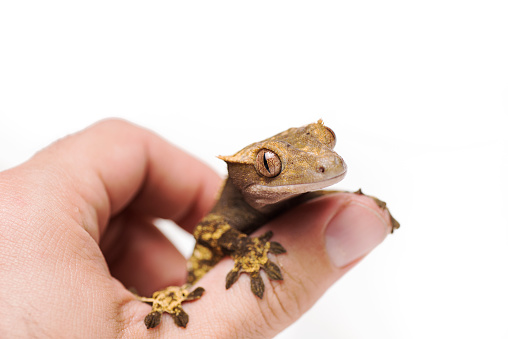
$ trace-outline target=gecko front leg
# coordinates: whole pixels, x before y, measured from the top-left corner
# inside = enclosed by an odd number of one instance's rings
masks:
[[[231,230],[230,234],[225,234],[224,240],[224,246],[231,252],[231,256],[234,260],[234,267],[228,274],[226,278],[226,289],[229,289],[238,279],[240,274],[243,272],[250,274],[251,284],[251,290],[257,297],[262,298],[264,293],[265,286],[260,275],[261,270],[265,271],[271,280],[284,280],[279,267],[268,258],[268,253],[279,254],[287,252],[278,242],[269,241],[273,234],[270,230],[260,237],[250,237],[243,233],[236,230]]]
[[[228,255],[232,257],[235,263],[233,268],[228,274],[226,278],[226,289],[228,289],[235,283],[242,272],[248,273],[251,278],[251,289],[254,294],[260,298],[263,298],[264,288],[264,284],[260,275],[260,270],[265,270],[268,276],[272,280],[283,280],[282,274],[278,266],[268,259],[268,253],[279,254],[287,252],[278,242],[269,241],[273,233],[270,231],[259,237],[250,237],[246,234],[230,226],[223,216],[215,214],[209,214],[196,229],[194,233],[197,243],[193,254],[189,262],[189,282],[192,283],[196,281],[200,278],[220,260],[223,256]]]

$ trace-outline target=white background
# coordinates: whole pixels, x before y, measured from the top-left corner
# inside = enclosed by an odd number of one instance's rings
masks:
[[[347,178],[335,188],[362,189],[385,200],[403,227],[326,293],[313,309],[276,338],[508,338],[508,182],[508,3],[504,1],[388,1],[311,2],[217,1],[167,3],[155,1],[78,1],[1,1],[0,6],[0,170],[19,164],[50,142],[108,116],[123,117],[156,131],[225,174],[225,166],[213,156],[233,153],[241,147],[292,126],[299,126],[321,118],[338,134],[337,150],[350,166]]]

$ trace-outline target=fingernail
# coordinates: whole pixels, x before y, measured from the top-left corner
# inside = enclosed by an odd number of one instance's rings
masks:
[[[377,211],[370,207],[355,201],[352,201],[343,209],[338,212],[330,221],[325,232],[325,244],[327,252],[335,266],[339,267],[343,267],[368,253],[381,243],[389,232],[388,226],[381,215]]]

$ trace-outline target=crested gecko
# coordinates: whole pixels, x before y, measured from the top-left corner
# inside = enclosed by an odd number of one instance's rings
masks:
[[[187,263],[188,267],[187,283],[182,286],[171,286],[156,292],[150,298],[138,297],[142,302],[152,303],[152,310],[145,318],[145,324],[148,329],[158,326],[164,312],[170,314],[178,326],[186,328],[190,316],[182,309],[182,303],[198,299],[203,295],[205,289],[198,287],[191,291],[193,285],[220,261],[224,256],[231,256],[234,260],[234,266],[225,278],[225,286],[227,290],[235,283],[242,272],[250,274],[251,290],[257,297],[262,298],[264,293],[264,284],[260,274],[263,269],[270,280],[284,280],[280,268],[268,258],[268,252],[275,255],[287,252],[281,244],[270,240],[272,231],[258,237],[248,236],[268,221],[293,206],[322,195],[340,191],[316,191],[339,182],[344,178],[347,168],[343,159],[333,150],[336,140],[335,133],[320,120],[299,128],[292,128],[267,139],[250,145],[231,156],[218,156],[227,163],[228,175],[216,204],[210,212],[199,222],[194,231],[196,242],[194,250]],[[387,209],[385,203],[374,197],[370,197],[383,209]],[[399,223],[390,215],[393,230],[399,227]],[[360,189],[356,194],[363,194]]]

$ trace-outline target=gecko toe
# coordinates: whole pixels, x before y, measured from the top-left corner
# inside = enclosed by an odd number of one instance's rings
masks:
[[[145,326],[149,329],[157,327],[160,324],[162,316],[162,313],[157,311],[153,312],[153,311],[146,316],[144,320]]]
[[[265,287],[264,283],[259,273],[260,272],[253,272],[251,275],[251,290],[255,296],[256,296],[261,299],[263,298]]]
[[[271,241],[270,244],[269,252],[275,254],[279,254],[286,253],[286,251],[283,246],[279,243],[274,241]]]
[[[273,232],[271,231],[267,231],[266,233],[257,238],[260,242],[266,242],[272,238],[273,234]]]
[[[176,325],[183,328],[186,328],[187,324],[188,324],[189,318],[188,314],[180,307],[175,310],[176,311],[175,313],[171,313],[171,315],[173,318]]]
[[[238,280],[240,273],[239,271],[234,269],[229,272],[226,278],[226,289],[228,289]]]
[[[280,268],[275,264],[269,260],[263,265],[263,268],[271,280],[283,280],[283,277]]]

